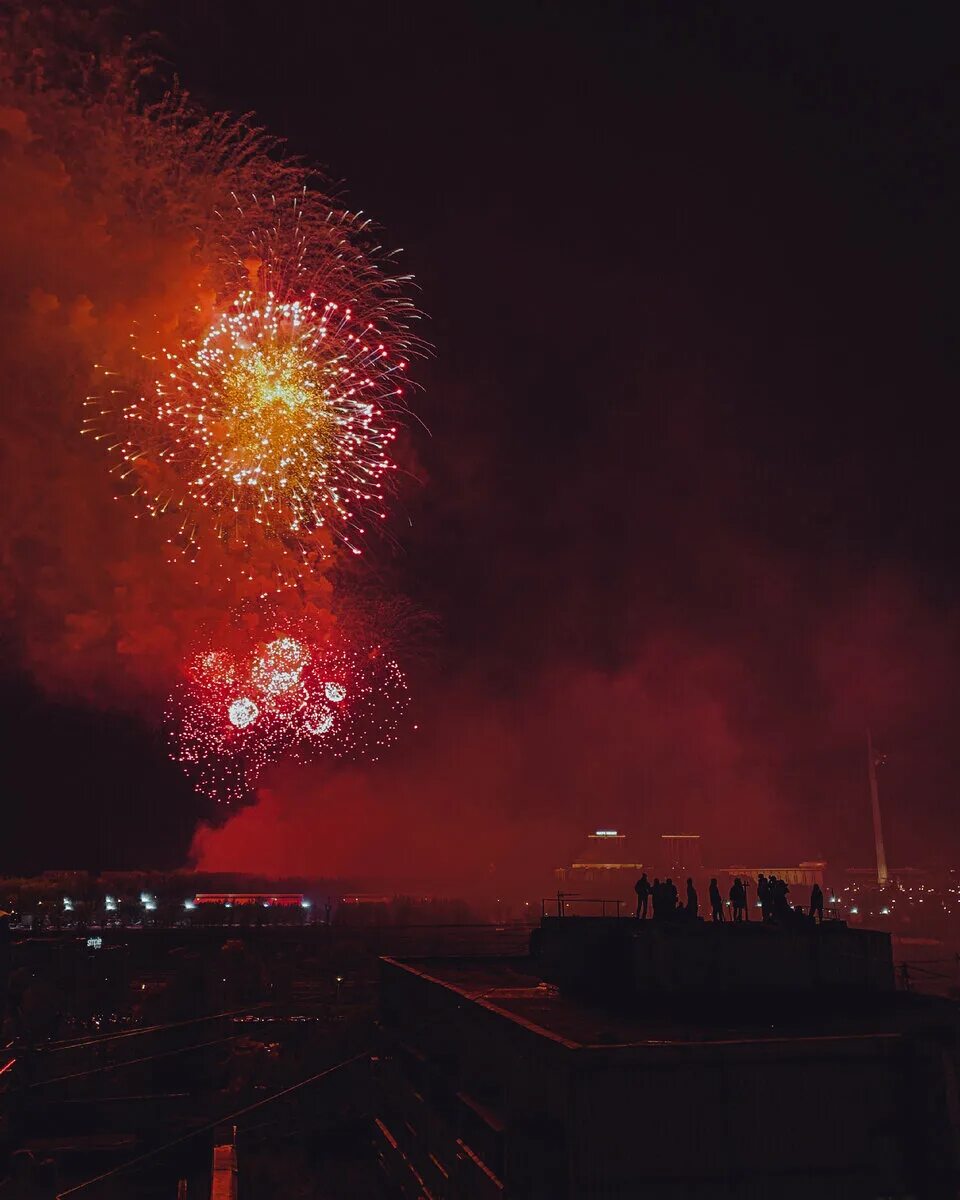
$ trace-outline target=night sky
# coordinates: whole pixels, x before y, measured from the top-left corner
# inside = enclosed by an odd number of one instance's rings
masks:
[[[373,550],[369,570],[438,618],[430,649],[409,664],[420,728],[374,769],[279,768],[257,803],[216,830],[197,823],[221,820],[165,757],[154,694],[54,682],[26,644],[38,555],[66,576],[70,568],[7,523],[5,730],[3,870],[178,864],[191,852],[200,865],[286,873],[397,873],[470,882],[495,870],[511,878],[564,861],[589,827],[623,827],[641,848],[671,825],[705,834],[708,861],[867,863],[870,851],[864,739],[868,724],[888,760],[880,771],[891,863],[946,863],[956,851],[958,652],[957,492],[955,458],[958,99],[948,6],[598,4],[168,3],[132,8],[131,30],[158,29],[165,58],[205,108],[248,112],[346,188],[350,203],[374,215],[417,279],[433,356],[416,368],[418,414],[403,447],[408,476],[391,523],[398,546]],[[3,491],[47,488],[18,469]]]

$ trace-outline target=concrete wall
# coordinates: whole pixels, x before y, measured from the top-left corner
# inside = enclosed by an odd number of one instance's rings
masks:
[[[846,989],[885,991],[895,987],[890,934],[868,930],[850,930],[842,922],[783,929],[754,922],[717,926],[704,922],[662,922],[573,917],[544,917],[537,940],[538,961],[546,975],[564,987],[583,992],[623,996],[629,992],[740,991]]]

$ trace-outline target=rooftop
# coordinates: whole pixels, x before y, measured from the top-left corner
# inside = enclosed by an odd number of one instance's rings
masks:
[[[693,1045],[699,1043],[768,1042],[899,1035],[914,1024],[930,1025],[931,1019],[954,1026],[957,1008],[949,1002],[903,993],[870,993],[854,996],[760,994],[756,997],[700,996],[644,997],[639,1004],[630,996],[624,1004],[588,1002],[566,994],[540,978],[534,960],[523,958],[419,958],[384,959],[384,963],[440,985],[474,1003],[572,1049],[588,1047]]]

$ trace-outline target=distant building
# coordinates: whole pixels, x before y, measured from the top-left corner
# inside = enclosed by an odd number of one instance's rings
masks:
[[[824,874],[827,864],[825,860],[811,860],[802,862],[796,866],[730,866],[723,870],[728,887],[738,876],[743,882],[748,882],[755,888],[759,873],[769,877],[773,874],[788,884],[791,889],[795,888],[805,904],[807,899],[804,889],[808,893],[815,883],[824,888]]]
[[[704,872],[700,834],[679,833],[661,835],[660,855],[657,865],[660,872],[665,876],[681,879],[691,876],[697,878]]]
[[[304,898],[303,894],[297,893],[276,894],[270,893],[226,893],[197,893],[194,898],[194,905],[228,905],[236,907],[252,905],[283,907],[303,907]]]
[[[45,870],[39,877],[46,882],[54,883],[67,886],[72,886],[75,890],[81,885],[88,883],[91,878],[90,872],[85,870]]]
[[[925,886],[932,886],[937,878],[937,873],[925,868],[907,867],[892,867],[888,869],[888,881],[906,884],[919,884]],[[876,878],[877,872],[875,867],[847,867],[844,872],[845,876],[849,877],[862,886],[871,885],[875,888],[880,888]]]
[[[585,842],[574,856],[570,866],[557,868],[555,872],[556,881],[564,890],[573,894],[606,898],[632,895],[634,883],[643,869],[643,864],[628,846],[626,835],[614,829],[599,829],[587,836]]]

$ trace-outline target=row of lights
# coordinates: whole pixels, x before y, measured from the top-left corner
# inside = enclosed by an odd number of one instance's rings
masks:
[[[141,906],[147,911],[156,911],[157,907],[156,898],[144,891],[139,898]],[[117,901],[115,897],[108,895],[105,899],[105,911],[110,912],[116,912],[118,907]],[[64,912],[74,912],[74,904],[72,899],[64,897],[63,902]],[[183,902],[184,909],[188,911],[195,910],[197,906],[194,900],[188,899]],[[305,910],[312,908],[312,901],[305,898],[300,901],[300,907]],[[270,901],[263,901],[261,906],[268,909],[272,906]],[[223,907],[230,908],[234,907],[232,901],[226,901]]]

